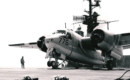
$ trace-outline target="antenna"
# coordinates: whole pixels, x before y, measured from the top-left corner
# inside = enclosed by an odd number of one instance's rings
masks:
[[[99,24],[107,24],[107,30],[109,30],[109,24],[113,22],[118,22],[120,20],[116,20],[112,21],[105,21],[102,23]]]
[[[67,28],[66,23],[65,24],[65,28]]]

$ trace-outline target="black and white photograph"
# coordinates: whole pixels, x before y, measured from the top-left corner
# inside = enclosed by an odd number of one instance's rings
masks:
[[[129,8],[130,0],[1,0],[0,3],[0,47],[1,45],[0,54],[0,80],[129,80],[130,78],[130,17],[130,12]]]

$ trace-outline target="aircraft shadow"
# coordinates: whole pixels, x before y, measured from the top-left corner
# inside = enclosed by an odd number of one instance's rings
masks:
[[[103,71],[116,71],[125,70],[125,68],[115,68],[112,70],[107,70],[107,68],[92,68],[94,69],[88,68],[77,68],[79,69],[73,68],[59,68],[57,69],[47,68],[47,70],[90,70]]]

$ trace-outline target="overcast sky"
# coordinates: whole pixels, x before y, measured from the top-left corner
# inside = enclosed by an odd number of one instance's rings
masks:
[[[0,67],[6,68],[7,67],[13,67],[20,68],[20,59],[23,55],[25,59],[25,66],[28,67],[36,67],[34,68],[46,67],[45,53],[37,49],[25,49],[21,48],[9,47],[8,44],[17,43],[26,43],[36,41],[43,35],[49,34],[58,29],[64,29],[64,25],[65,21],[67,24],[67,28],[73,28],[73,15],[80,15],[87,14],[82,11],[89,9],[88,8],[88,1],[82,0],[0,0],[0,47],[1,45],[0,54]],[[110,31],[114,33],[121,33],[130,32],[130,21],[129,23],[130,15],[129,5],[130,1],[128,0],[102,0],[101,3],[101,7],[99,8],[94,9],[99,12],[100,16],[99,19],[108,21],[119,20],[118,22],[111,23],[110,26]],[[130,50],[126,50],[125,49],[124,54],[130,54],[129,52]],[[99,25],[99,27],[106,28],[106,25]],[[82,30],[86,31],[86,27],[84,25]],[[76,28],[79,25],[75,25]]]

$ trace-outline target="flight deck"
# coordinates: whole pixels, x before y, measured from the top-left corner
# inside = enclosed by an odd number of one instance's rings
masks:
[[[0,80],[24,80],[22,79],[26,76],[29,76],[33,78],[38,78],[38,80],[55,80],[54,77],[59,76],[64,76],[68,78],[70,79],[68,80],[114,80],[120,77],[125,71],[130,70],[128,69],[117,69],[117,68],[113,70],[109,70],[105,69],[97,70],[83,69],[85,68],[77,69],[69,68],[54,70],[56,69],[44,68],[28,68],[24,69],[16,68],[0,68]],[[129,76],[130,79],[130,71],[127,75]]]

